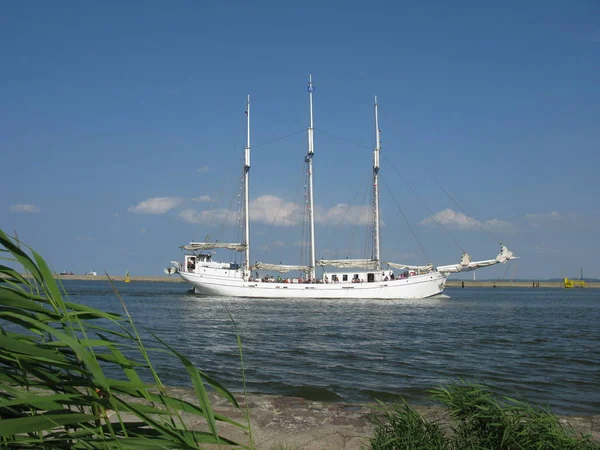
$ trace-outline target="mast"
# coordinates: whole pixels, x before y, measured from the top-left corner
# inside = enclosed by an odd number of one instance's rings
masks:
[[[373,178],[374,194],[373,198],[374,204],[374,251],[373,258],[375,261],[375,270],[381,270],[380,255],[380,229],[379,206],[379,200],[378,177],[380,157],[380,131],[378,121],[378,109],[377,96],[375,96],[374,110],[375,118],[375,125],[376,145],[373,156]]]
[[[315,279],[315,243],[314,220],[313,180],[312,159],[314,152],[314,143],[313,138],[314,134],[313,121],[313,98],[314,86],[312,82],[312,75],[309,75],[308,94],[309,92],[310,124],[308,130],[308,149],[305,161],[307,164],[308,186],[308,204],[309,226],[309,250],[310,254],[309,271],[309,278],[314,281]]]
[[[247,128],[247,140],[244,152],[244,201],[243,205],[244,227],[244,242],[246,246],[244,260],[244,279],[247,280],[250,276],[250,255],[249,222],[249,181],[250,159],[250,95],[248,95],[247,100],[246,116]]]

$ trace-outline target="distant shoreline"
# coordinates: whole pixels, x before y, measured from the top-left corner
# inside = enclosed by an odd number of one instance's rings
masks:
[[[559,281],[490,281],[455,280],[449,280],[446,285],[447,287],[458,288],[462,287],[464,282],[464,288],[533,288],[535,282],[536,288],[564,288],[563,283]],[[177,276],[130,276],[130,283],[143,282],[187,283]],[[56,274],[55,278],[61,280],[92,281],[106,281],[109,279],[104,275],[95,276],[87,275],[60,275]],[[588,282],[585,289],[594,288],[600,288],[600,282]],[[116,282],[124,282],[125,276],[111,276],[111,279]]]

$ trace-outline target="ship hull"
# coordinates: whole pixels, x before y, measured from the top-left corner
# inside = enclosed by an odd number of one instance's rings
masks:
[[[193,285],[196,294],[206,296],[217,296],[274,299],[285,298],[361,299],[416,299],[430,297],[442,293],[447,279],[447,275],[439,272],[434,272],[398,280],[363,283],[350,283],[310,284],[246,281],[240,278],[209,276],[195,273],[179,272],[182,278]]]

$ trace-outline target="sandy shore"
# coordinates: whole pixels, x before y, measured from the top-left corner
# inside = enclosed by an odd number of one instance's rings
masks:
[[[280,448],[309,450],[324,449],[334,450],[338,449],[355,450],[368,447],[368,440],[372,430],[372,421],[376,412],[373,404],[330,403],[306,400],[302,398],[257,394],[250,394],[247,399],[254,448],[259,450]],[[567,416],[560,417],[561,422],[570,424],[577,433],[590,434],[596,441],[600,441],[600,415],[583,417]],[[224,399],[211,393],[211,401],[216,412],[220,413],[239,422],[247,424],[245,419],[246,399],[240,394],[235,395],[243,411],[233,407]],[[438,406],[414,406],[426,419],[439,421],[447,430],[450,422],[444,410]],[[250,444],[249,435],[230,425],[220,423],[219,432],[225,437],[246,445]],[[193,391],[187,388],[168,388],[171,394],[192,403],[198,404]],[[185,420],[193,429],[206,430],[204,422],[197,417],[185,414]]]

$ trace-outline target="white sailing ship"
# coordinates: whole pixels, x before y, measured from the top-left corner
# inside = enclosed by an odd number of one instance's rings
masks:
[[[314,154],[313,101],[314,85],[310,76],[308,85],[310,116],[310,124],[308,130],[308,149],[305,159],[307,170],[307,190],[309,234],[309,265],[288,265],[261,263],[250,264],[249,187],[250,155],[250,95],[247,100],[247,136],[244,160],[243,193],[243,242],[237,243],[205,242],[193,242],[181,248],[189,252],[184,257],[183,264],[171,260],[172,266],[165,269],[168,274],[178,273],[184,280],[192,284],[196,294],[214,296],[266,298],[380,299],[405,299],[426,298],[442,293],[450,273],[464,272],[509,261],[517,258],[504,245],[494,260],[472,261],[467,253],[463,253],[460,263],[435,267],[431,264],[418,266],[385,262],[380,259],[380,234],[378,174],[380,167],[380,145],[377,96],[374,105],[376,145],[373,156],[373,205],[374,209],[373,256],[369,259],[315,260],[314,196],[313,191],[313,158]],[[210,250],[227,249],[245,253],[242,265],[213,261]],[[302,272],[304,277],[280,279],[252,277],[252,271],[281,272]],[[324,271],[319,280],[316,275],[316,267],[333,267],[335,271]]]

